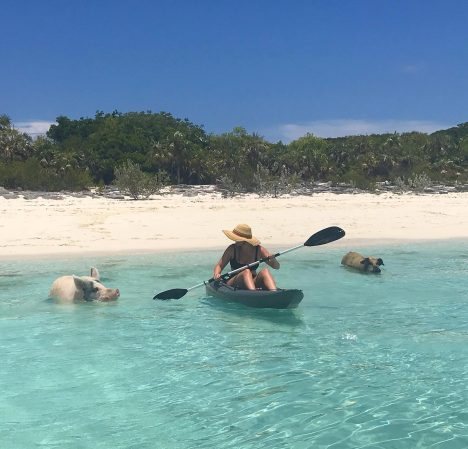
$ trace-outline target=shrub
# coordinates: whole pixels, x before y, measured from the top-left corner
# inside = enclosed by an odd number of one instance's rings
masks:
[[[415,174],[410,178],[406,180],[400,177],[396,178],[394,182],[397,192],[403,192],[411,190],[417,192],[422,192],[429,187],[430,187],[432,182],[428,175],[424,173],[419,174]]]
[[[222,175],[217,181],[217,186],[221,191],[223,197],[232,197],[240,193],[245,193],[245,190],[240,183],[235,182],[231,177],[227,175]]]
[[[411,178],[408,181],[409,186],[415,191],[418,192],[422,192],[427,188],[431,186],[431,180],[428,175],[424,174],[426,173],[422,173],[420,174],[416,174]]]
[[[361,190],[374,191],[376,190],[376,186],[375,179],[371,179],[361,172],[356,170],[353,170],[348,173],[348,180],[349,184],[353,187]]]
[[[254,177],[254,181],[257,193],[261,196],[266,195],[270,195],[276,198],[281,195],[291,193],[291,191],[299,185],[299,176],[289,174],[285,167],[282,167],[279,174],[273,174],[267,169],[263,167],[259,167]]]
[[[168,176],[166,172],[160,170],[157,174],[152,175],[142,171],[139,165],[129,160],[128,161],[115,169],[115,184],[120,191],[129,195],[134,199],[138,199],[141,197],[148,198],[149,196],[158,192],[168,183]]]
[[[34,158],[30,158],[25,161],[17,161],[6,164],[0,162],[0,184],[6,188],[15,189],[20,188],[24,190],[43,191],[59,191],[63,190],[78,191],[89,188],[92,184],[91,178],[87,171],[70,167],[66,167],[58,171],[53,168],[42,166],[40,162]]]
[[[407,191],[409,187],[403,178],[399,177],[397,177],[394,182],[396,190],[396,191],[401,193]]]

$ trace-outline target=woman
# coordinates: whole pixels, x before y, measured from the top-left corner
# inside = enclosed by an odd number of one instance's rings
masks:
[[[269,253],[265,248],[260,245],[260,241],[252,235],[251,227],[246,224],[239,224],[232,231],[224,230],[222,231],[227,237],[235,242],[228,247],[219,261],[214,268],[213,279],[219,279],[222,271],[229,262],[232,270],[233,270],[267,257],[271,258],[265,262],[274,269],[279,269],[280,265],[274,256]],[[256,273],[256,266],[242,271],[228,280],[226,284],[243,289],[254,290],[258,288],[266,290],[276,290],[276,283],[268,269],[265,268]]]

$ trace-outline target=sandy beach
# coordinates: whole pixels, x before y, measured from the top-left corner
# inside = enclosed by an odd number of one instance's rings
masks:
[[[468,239],[468,193],[455,193],[422,195],[385,193],[381,194],[320,193],[311,195],[261,198],[254,194],[225,199],[217,192],[204,189],[199,193],[195,187],[188,192],[159,195],[146,200],[115,199],[91,195],[17,194],[13,197],[6,195],[0,196],[0,258],[7,259],[15,258],[93,254],[138,253],[180,250],[224,248],[229,242],[220,229],[231,229],[238,223],[250,223],[255,235],[271,250],[301,244],[313,233],[327,226],[338,225],[346,231],[346,238],[332,244],[356,250],[369,243],[445,239]]]

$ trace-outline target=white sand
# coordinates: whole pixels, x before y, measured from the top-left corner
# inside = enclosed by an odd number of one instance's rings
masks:
[[[251,224],[255,234],[270,251],[301,244],[313,233],[327,226],[338,225],[346,231],[346,238],[329,245],[338,245],[355,250],[369,242],[435,239],[468,239],[468,193],[457,193],[425,195],[369,194],[341,194],[323,193],[305,196],[274,198],[259,198],[256,194],[227,200],[217,193],[193,196],[172,195],[156,196],[149,200],[119,200],[100,197],[67,197],[57,200],[46,196],[33,199],[0,197],[0,258],[20,258],[34,256],[57,256],[83,254],[139,253],[175,250],[225,248],[229,242],[220,229],[232,229],[238,222]]]

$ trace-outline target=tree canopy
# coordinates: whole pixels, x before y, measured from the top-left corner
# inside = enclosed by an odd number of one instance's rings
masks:
[[[84,184],[105,185],[113,183],[117,167],[130,163],[137,164],[143,172],[153,175],[164,173],[172,184],[205,184],[218,183],[223,180],[242,187],[244,191],[256,191],[262,183],[290,177],[297,182],[306,183],[321,181],[353,183],[363,188],[370,187],[377,182],[406,179],[423,174],[432,180],[444,183],[466,183],[468,176],[468,123],[430,134],[416,132],[366,135],[324,139],[308,134],[286,144],[280,142],[272,143],[256,133],[248,133],[244,128],[236,127],[232,131],[220,134],[207,134],[203,127],[165,112],[154,113],[150,111],[121,113],[117,111],[109,113],[98,111],[95,116],[76,119],[60,116],[45,135],[34,140],[15,129],[7,115],[0,115],[0,185],[7,187],[24,187],[24,176],[14,180],[11,175],[13,164],[17,173],[32,163],[46,171],[45,177],[80,179],[75,188],[82,188]],[[62,184],[55,182],[49,188],[59,188]]]

